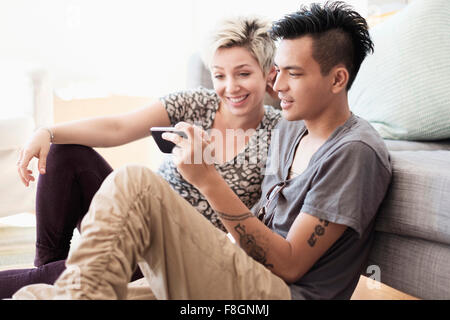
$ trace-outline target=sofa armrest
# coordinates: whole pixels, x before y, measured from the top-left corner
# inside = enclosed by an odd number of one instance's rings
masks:
[[[27,140],[32,134],[35,126],[33,117],[28,116],[24,116],[9,118],[0,118],[0,151],[17,149],[21,148],[25,144]]]

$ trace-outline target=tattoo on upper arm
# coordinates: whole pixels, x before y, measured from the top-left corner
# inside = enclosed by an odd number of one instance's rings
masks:
[[[273,265],[267,263],[266,252],[260,245],[256,243],[256,238],[252,235],[246,232],[245,226],[238,224],[234,228],[240,237],[239,241],[241,247],[246,251],[248,255],[268,268],[273,268]]]
[[[313,232],[307,242],[311,246],[309,247],[314,247],[314,246],[316,243],[318,238],[317,237],[323,236],[325,232],[325,228],[329,225],[329,222],[325,220],[321,219],[319,220],[321,224],[316,225]]]

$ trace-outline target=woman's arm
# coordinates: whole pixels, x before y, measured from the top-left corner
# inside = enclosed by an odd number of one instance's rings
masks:
[[[149,129],[154,126],[169,126],[170,122],[168,114],[161,101],[157,101],[150,105],[132,112],[118,115],[80,120],[59,124],[49,127],[48,130],[44,129],[37,130],[29,140],[21,151],[17,163],[19,176],[25,186],[28,186],[30,181],[35,181],[32,171],[28,169],[29,163],[34,156],[39,159],[38,164],[39,172],[45,175],[46,161],[51,143],[62,144],[78,144],[93,147],[111,147],[121,145],[150,135]]]
[[[167,112],[161,102],[157,101],[148,106],[136,110],[128,113],[111,116],[98,117],[68,122],[52,126],[50,129],[53,133],[54,137],[53,143],[60,144],[78,144],[93,147],[111,147],[121,145],[150,135],[149,129],[154,126],[170,126],[170,121]]]

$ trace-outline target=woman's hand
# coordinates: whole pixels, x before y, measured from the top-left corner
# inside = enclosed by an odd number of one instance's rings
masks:
[[[28,187],[30,181],[35,181],[32,171],[28,169],[29,164],[32,158],[35,157],[39,159],[38,164],[39,172],[44,175],[46,171],[46,161],[49,150],[50,149],[51,139],[50,133],[45,129],[41,128],[35,132],[20,152],[19,157],[17,161],[18,169],[19,176],[24,184],[24,185]]]
[[[163,138],[176,144],[176,146],[173,150],[174,162],[176,165],[178,170],[185,180],[200,189],[209,183],[209,178],[218,174],[214,166],[214,151],[213,146],[207,133],[201,128],[184,122],[180,122],[174,127],[186,133],[187,138],[183,138],[177,134],[167,132],[162,135]]]

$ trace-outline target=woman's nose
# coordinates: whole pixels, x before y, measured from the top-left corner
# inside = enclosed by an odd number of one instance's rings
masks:
[[[238,92],[240,88],[239,82],[234,79],[228,79],[227,83],[226,84],[226,91],[229,93],[231,93]]]

